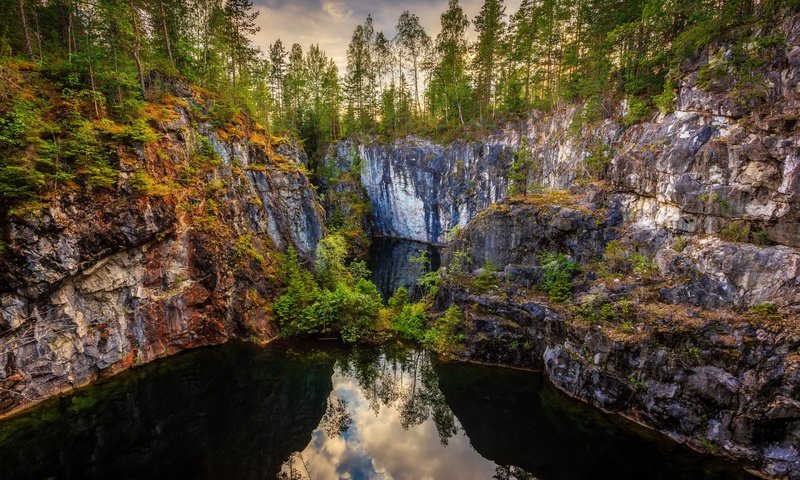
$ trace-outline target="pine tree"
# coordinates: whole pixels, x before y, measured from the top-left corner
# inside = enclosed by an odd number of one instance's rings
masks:
[[[401,15],[397,23],[398,37],[397,36],[398,43],[405,51],[410,58],[412,66],[412,71],[414,85],[415,107],[418,115],[421,111],[419,97],[419,70],[421,60],[430,46],[431,40],[421,25],[417,16],[406,10]]]
[[[473,21],[478,37],[474,50],[473,68],[475,77],[476,94],[480,109],[480,118],[482,122],[485,112],[491,107],[494,113],[494,99],[497,73],[495,69],[500,62],[503,36],[505,32],[506,26],[504,19],[505,15],[505,7],[502,0],[486,0],[479,13]]]

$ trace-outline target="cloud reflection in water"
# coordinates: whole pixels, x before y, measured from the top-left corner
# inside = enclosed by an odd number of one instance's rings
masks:
[[[333,390],[328,401],[328,409],[319,427],[313,431],[311,441],[303,451],[292,454],[282,468],[281,477],[288,479],[310,478],[315,479],[433,479],[437,478],[488,479],[495,474],[497,466],[477,453],[444,400],[428,352],[413,351],[396,354],[359,353],[337,364],[332,380]]]

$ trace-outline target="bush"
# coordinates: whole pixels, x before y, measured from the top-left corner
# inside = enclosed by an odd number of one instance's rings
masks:
[[[479,293],[483,293],[498,286],[498,279],[496,273],[497,267],[489,260],[487,260],[476,278],[474,284],[475,290]]]
[[[14,165],[8,165],[0,168],[0,203],[24,200],[29,200],[36,197],[45,183],[45,175],[42,173],[33,169]]]
[[[369,280],[369,272],[363,262],[353,262],[349,267],[344,264],[346,246],[340,236],[333,234],[321,240],[317,253],[317,266],[318,274],[316,278],[300,265],[296,252],[292,248],[283,256],[279,273],[286,282],[286,287],[282,295],[275,300],[273,308],[283,335],[340,333],[343,340],[351,342],[360,340],[373,330],[383,305],[381,295],[374,283]],[[246,255],[249,251],[245,244],[242,250]]]
[[[769,302],[765,302],[760,304],[755,305],[749,309],[749,313],[764,319],[773,320],[780,319],[780,314],[777,306]]]
[[[671,82],[666,82],[662,93],[653,97],[653,101],[656,106],[662,113],[667,114],[673,112],[675,107],[676,94]]]
[[[546,252],[539,255],[539,262],[543,272],[541,283],[541,287],[553,301],[562,302],[570,299],[572,295],[572,289],[573,285],[572,278],[578,271],[578,267],[577,263],[571,260],[564,253]]]
[[[591,176],[597,178],[601,177],[610,163],[612,158],[610,147],[600,140],[593,143],[586,158],[586,166],[587,170]]]
[[[651,105],[645,100],[634,96],[628,98],[628,108],[622,120],[624,125],[630,126],[640,122],[647,117],[651,110]]]
[[[452,304],[441,317],[437,318],[431,328],[424,332],[422,343],[430,349],[440,353],[445,353],[455,345],[464,340],[464,335],[457,332],[464,328],[464,316],[460,309]]]
[[[393,318],[393,329],[407,339],[422,342],[424,338],[426,321],[425,310],[425,305],[421,303],[404,304],[400,311]]]

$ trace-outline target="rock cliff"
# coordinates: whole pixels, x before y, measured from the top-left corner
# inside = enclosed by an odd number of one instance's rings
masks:
[[[454,304],[465,313],[463,358],[542,369],[558,389],[601,408],[623,414],[701,450],[738,458],[760,473],[773,478],[800,478],[800,375],[800,333],[797,329],[800,311],[800,129],[800,15],[749,36],[712,43],[682,67],[671,110],[636,119],[625,101],[607,119],[587,121],[585,108],[572,106],[548,114],[536,113],[479,140],[439,144],[409,136],[386,145],[373,140],[343,142],[329,152],[328,159],[357,169],[372,206],[372,225],[375,233],[434,243],[448,243],[442,264],[451,267],[435,303],[440,312]],[[548,267],[540,261],[544,252],[561,252],[581,270],[571,283],[572,302],[561,303],[541,293]],[[742,44],[752,59],[744,73],[730,52]]]
[[[213,125],[206,115],[209,98],[173,81],[162,86],[172,98],[161,121],[153,122],[160,139],[128,150],[121,146],[117,164],[120,172],[117,184],[107,191],[62,192],[37,213],[8,216],[3,225],[3,247],[0,265],[0,414],[126,368],[196,346],[220,343],[232,337],[268,340],[276,334],[268,305],[279,282],[274,276],[278,252],[293,246],[303,258],[309,259],[323,233],[322,210],[303,171],[301,149],[268,136],[261,128],[241,116],[224,125]]]

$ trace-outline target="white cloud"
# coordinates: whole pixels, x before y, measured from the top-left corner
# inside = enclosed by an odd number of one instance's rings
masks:
[[[392,0],[255,0],[255,6],[259,12],[257,23],[262,30],[254,36],[254,43],[264,51],[279,37],[287,48],[294,43],[300,43],[305,50],[312,44],[318,44],[339,66],[340,74],[344,74],[346,63],[346,50],[356,24],[363,22],[368,14],[372,15],[376,30],[383,31],[389,36],[394,36],[396,22],[403,10],[409,10],[419,16],[422,24],[431,37],[435,37],[440,28],[440,16],[447,6],[447,0],[428,1],[420,0],[408,0],[401,2]],[[461,0],[462,7],[471,21],[479,10],[483,0]],[[519,0],[506,1],[508,14],[512,13],[519,5]]]

